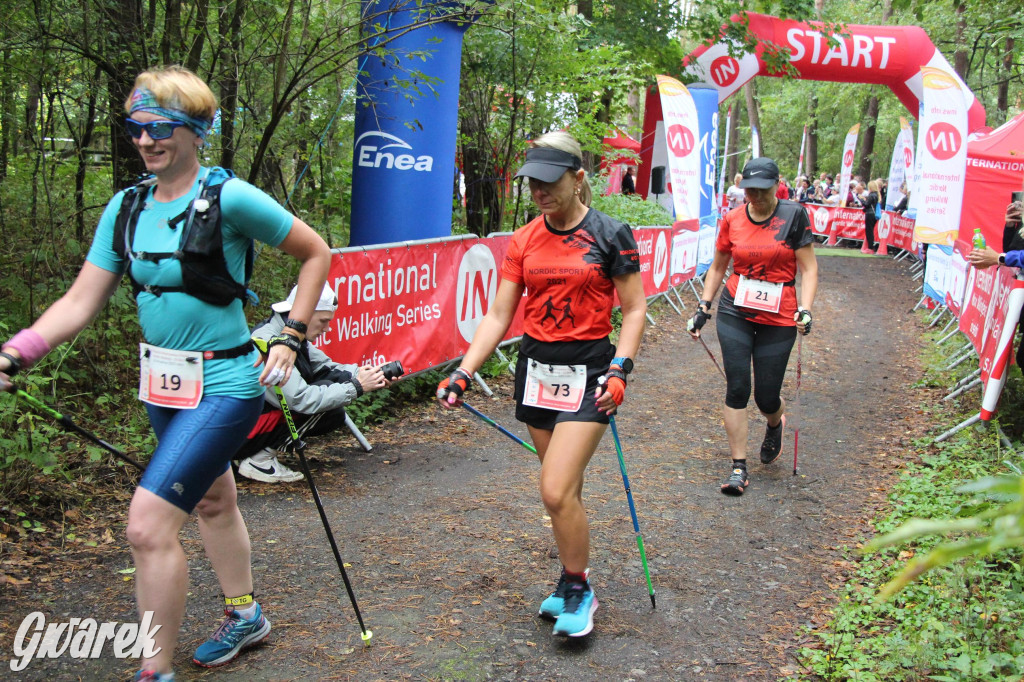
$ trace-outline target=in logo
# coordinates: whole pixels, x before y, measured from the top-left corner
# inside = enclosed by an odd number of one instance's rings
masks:
[[[690,154],[694,150],[696,143],[696,138],[693,132],[685,126],[678,124],[674,124],[667,130],[667,138],[668,146],[676,157],[684,157]]]
[[[465,253],[460,263],[457,279],[456,304],[457,325],[464,341],[471,342],[478,326],[487,312],[490,304],[495,299],[499,276],[498,270],[491,250],[486,245],[476,244]]]
[[[668,272],[669,256],[665,231],[659,231],[655,247],[653,269],[653,275],[654,285],[660,289],[661,284],[663,283]]]
[[[853,150],[846,150],[843,157],[843,167],[852,167],[854,158],[854,154]]]
[[[814,232],[826,235],[829,221],[829,211],[825,208],[820,208],[815,211],[814,216]]]
[[[891,216],[888,212],[883,212],[878,222],[877,229],[877,236],[879,240],[886,240],[891,232]]]
[[[715,84],[723,88],[730,86],[735,82],[739,74],[740,68],[740,63],[734,57],[727,55],[723,55],[713,60],[710,69],[710,75]]]
[[[904,157],[904,165],[907,170],[913,167],[913,150],[909,147],[905,147],[903,151]]]
[[[426,155],[415,156],[410,153],[403,153],[402,150],[412,150],[412,146],[402,139],[394,135],[380,131],[367,131],[360,135],[355,143],[357,165],[367,168],[382,168],[399,170],[432,171],[433,157]]]
[[[955,126],[947,122],[940,121],[932,125],[928,130],[926,136],[926,143],[929,150],[934,157],[939,160],[948,160],[957,154],[960,149],[962,142],[960,133]]]

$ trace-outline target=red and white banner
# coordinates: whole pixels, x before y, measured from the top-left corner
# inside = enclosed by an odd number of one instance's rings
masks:
[[[693,278],[696,274],[698,259],[700,232],[699,220],[676,221],[671,228],[672,237],[671,269],[670,285],[676,286]]]
[[[866,235],[864,212],[862,208],[848,208],[810,204],[803,204],[810,220],[812,232],[816,234],[828,237],[828,244],[833,245],[840,239],[847,239],[863,241]]]
[[[924,94],[917,149],[915,180],[916,184],[911,193],[911,206],[916,208],[915,240],[922,243],[952,245],[958,234],[966,170],[967,148],[967,105],[962,88],[956,78],[944,71],[928,67],[922,67]]]
[[[982,376],[985,380],[980,416],[982,420],[987,421],[994,415],[1002,389],[1007,379],[1014,339],[1024,301],[1024,282],[1014,278],[1000,291],[998,333],[993,323],[993,342],[989,344],[992,348],[992,353],[985,352],[982,357]]]
[[[484,239],[472,238],[376,248],[339,250],[333,254],[328,280],[338,296],[339,308],[329,327],[316,341],[316,345],[338,363],[376,364],[399,359],[408,372],[420,371],[462,356],[494,298],[500,278],[500,266],[511,237],[506,235]],[[522,312],[520,308],[505,338],[510,339],[522,335]]]
[[[755,53],[743,53],[738,58],[729,55],[727,31],[729,27],[723,27],[722,39],[710,45],[701,45],[683,60],[684,72],[718,89],[720,103],[756,76],[789,76],[790,71],[771,67],[763,58],[765,51],[780,46],[789,51],[789,62],[801,79],[831,82],[875,83],[888,86],[913,115],[917,116],[922,93],[920,66],[936,67],[953,74],[953,69],[921,28],[915,26],[865,25],[848,24],[828,25],[814,21],[803,22],[750,12],[743,12],[730,17],[730,22],[743,25],[757,38]],[[985,109],[964,84],[968,99],[971,132],[985,125]]]
[[[860,124],[858,123],[851,127],[847,134],[845,139],[843,153],[841,161],[841,170],[838,188],[841,197],[839,206],[844,207],[847,205],[847,199],[849,195],[849,186],[851,180],[857,141],[859,133]]]
[[[910,251],[916,251],[916,245],[913,240],[914,220],[900,214],[887,210],[882,212],[875,229],[877,239],[879,243],[879,253],[885,254],[888,247],[892,247]]]
[[[658,74],[657,80],[662,109],[665,140],[668,151],[668,178],[671,184],[671,191],[676,220],[686,220],[700,217],[700,157],[697,110],[692,98],[685,86],[676,79]]]
[[[905,117],[899,117],[901,129],[896,140],[891,160],[887,184],[888,189],[885,208],[891,209],[896,207],[906,194],[900,189],[905,181],[909,187],[914,165],[914,147],[913,128]]]
[[[668,289],[670,264],[672,249],[672,227],[639,227],[631,229],[638,246],[640,256],[641,278],[643,285],[645,297],[651,297],[664,292]]]

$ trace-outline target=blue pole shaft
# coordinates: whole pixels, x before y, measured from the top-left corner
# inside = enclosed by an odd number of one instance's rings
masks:
[[[632,495],[620,441],[614,416],[609,416],[610,423],[624,485],[637,542],[641,557],[652,608],[656,608],[655,591],[652,584],[645,550]]]
[[[491,419],[464,401],[461,404],[465,409],[513,440],[532,453],[538,454],[534,446],[526,442]]]

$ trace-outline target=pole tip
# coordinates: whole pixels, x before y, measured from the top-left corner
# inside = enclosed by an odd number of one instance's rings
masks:
[[[652,605],[652,609],[656,609],[656,601],[655,594],[652,592],[650,595],[650,597]]]
[[[368,647],[372,645],[370,641],[373,635],[372,630],[366,630],[361,633],[361,637],[364,643],[364,645]]]

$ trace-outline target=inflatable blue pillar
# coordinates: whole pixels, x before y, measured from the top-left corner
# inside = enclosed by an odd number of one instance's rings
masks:
[[[698,248],[698,275],[702,274],[709,268],[714,256],[714,241],[716,233],[718,214],[715,197],[716,185],[719,124],[718,103],[718,91],[709,85],[699,84],[692,84],[686,87],[692,97],[697,111],[699,144],[701,152],[700,179],[700,203],[699,207],[700,223],[700,236]]]
[[[424,9],[413,2],[397,3],[393,0],[363,1],[363,14],[374,27],[386,25],[387,33],[375,39],[381,44],[381,54],[370,53],[358,76],[353,157],[350,245],[357,246],[439,237],[451,234],[462,38],[469,24],[466,15],[458,15],[459,22],[440,21],[408,30],[424,20]],[[410,52],[428,53],[427,61],[407,57]],[[420,70],[430,81],[415,77],[414,70]]]

